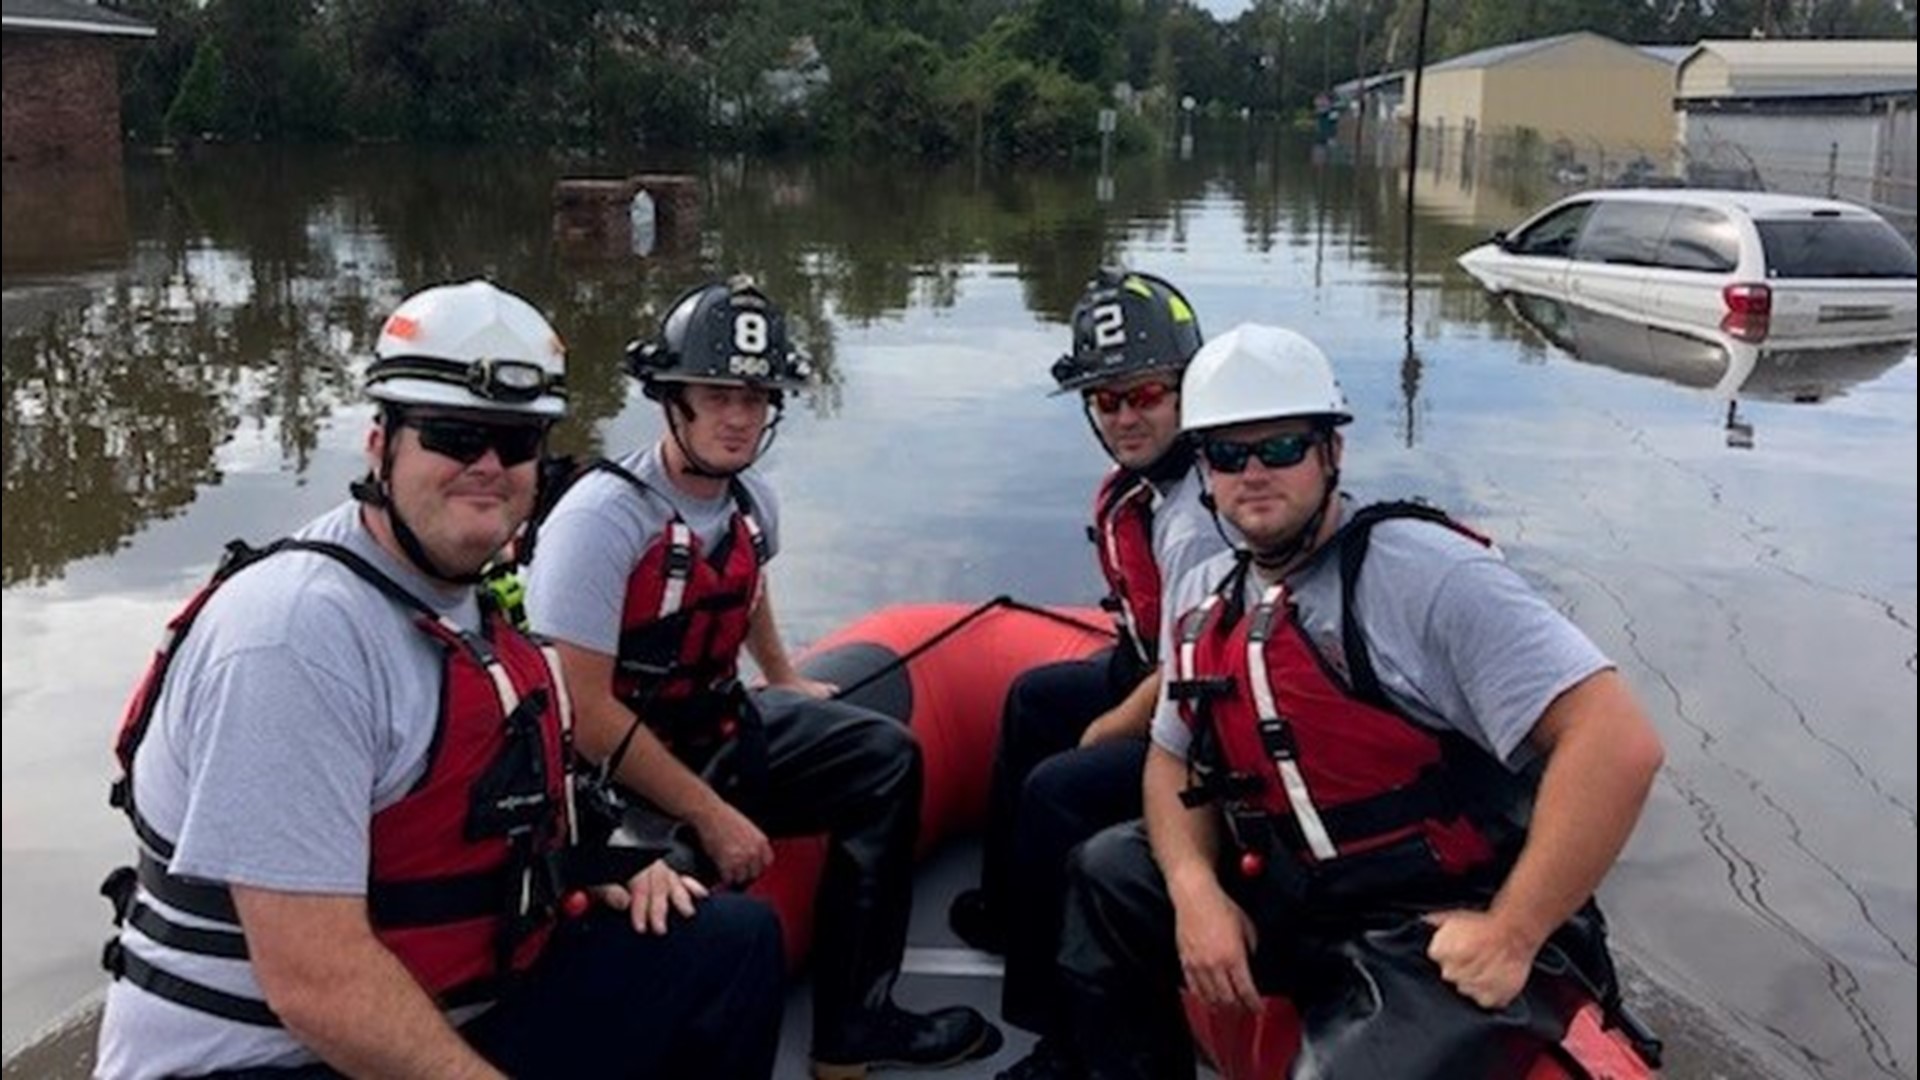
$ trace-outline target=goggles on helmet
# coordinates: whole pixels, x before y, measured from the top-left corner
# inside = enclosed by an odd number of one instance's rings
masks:
[[[566,398],[565,376],[547,372],[537,363],[511,359],[482,359],[471,363],[424,356],[398,356],[377,360],[369,368],[366,381],[369,388],[390,379],[410,379],[444,383],[460,387],[485,400],[507,404],[523,404],[547,395]]]

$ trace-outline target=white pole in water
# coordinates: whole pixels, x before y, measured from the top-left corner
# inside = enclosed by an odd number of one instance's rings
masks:
[[[1101,152],[1099,173],[1096,179],[1096,201],[1102,203],[1112,202],[1113,197],[1113,180],[1110,169],[1110,159],[1112,142],[1117,125],[1117,110],[1107,106],[1099,111],[1098,122],[1101,139]]]

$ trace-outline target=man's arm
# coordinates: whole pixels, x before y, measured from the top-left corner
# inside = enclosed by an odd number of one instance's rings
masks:
[[[1082,734],[1079,745],[1086,747],[1102,741],[1146,736],[1159,694],[1162,676],[1156,669],[1142,680],[1126,698],[1094,720]]]
[[[806,678],[796,670],[779,633],[773,610],[770,583],[763,573],[760,590],[751,612],[745,646],[759,668],[768,686],[788,688],[815,698],[824,699],[831,698],[838,688],[832,684]]]
[[[772,864],[773,852],[765,834],[681,762],[644,723],[636,725],[636,715],[613,695],[614,657],[563,641],[555,642],[575,710],[575,748],[591,762],[605,763],[631,730],[632,736],[612,777],[668,814],[693,826],[708,856],[712,858],[726,881],[735,884],[752,880]]]
[[[1178,797],[1186,784],[1186,763],[1157,744],[1149,749],[1142,786],[1148,835],[1175,909],[1177,945],[1187,986],[1211,1006],[1235,1005],[1256,1011],[1262,1004],[1251,975],[1250,958],[1257,942],[1253,923],[1221,887],[1215,870],[1220,839],[1218,812],[1214,807],[1187,809]]]
[[[1464,995],[1486,1008],[1502,1008],[1522,990],[1534,957],[1550,935],[1593,894],[1630,836],[1665,754],[1659,738],[1618,672],[1607,669],[1590,676],[1556,697],[1534,728],[1528,741],[1546,760],[1526,841],[1515,866],[1486,912],[1450,911],[1429,917],[1437,928],[1428,954],[1440,965],[1442,976]]]
[[[259,986],[288,1031],[332,1066],[347,1075],[474,1079],[503,1077],[462,1039],[406,968],[373,934],[363,897],[289,893],[234,885],[231,889]]]

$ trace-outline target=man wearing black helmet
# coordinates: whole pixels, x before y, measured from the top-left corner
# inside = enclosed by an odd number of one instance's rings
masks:
[[[1109,592],[1102,604],[1113,613],[1120,641],[1103,656],[1037,667],[1016,680],[1004,708],[983,857],[982,885],[957,897],[949,917],[957,934],[972,946],[1006,954],[1003,1019],[1043,1035],[1035,1051],[1003,1075],[1019,1080],[1071,1073],[1072,1064],[1054,977],[1066,857],[1076,845],[1108,825],[1138,817],[1147,728],[1159,683],[1155,670],[1162,586],[1227,546],[1200,502],[1192,450],[1179,439],[1179,378],[1202,339],[1193,309],[1176,287],[1156,276],[1107,268],[1093,279],[1072,312],[1072,350],[1052,367],[1059,393],[1079,393],[1092,433],[1115,463],[1096,492],[1090,534]]]
[[[120,1080],[178,1076],[707,1077],[760,1080],[774,1067],[782,999],[778,920],[745,897],[714,896],[669,865],[581,846],[566,752],[571,713],[555,656],[514,630],[472,585],[531,510],[547,430],[566,410],[564,346],[529,302],[481,280],[429,288],[408,298],[381,324],[365,392],[379,404],[355,496],[267,549],[232,546],[213,579],[176,617],[130,703],[115,750],[124,771],[113,792],[139,840],[137,862],[107,879],[120,931],[103,957],[114,975],[101,1027],[95,1075]],[[579,886],[619,879],[595,912]]]
[[[874,1065],[943,1066],[994,1051],[999,1033],[975,1010],[957,1006],[922,1015],[899,1008],[890,998],[905,946],[922,786],[921,752],[910,730],[885,716],[829,699],[835,688],[803,677],[794,667],[777,630],[764,566],[778,550],[778,509],[771,490],[750,468],[771,441],[786,392],[807,384],[807,362],[790,346],[784,313],[748,282],[695,288],[674,303],[656,339],[629,348],[627,367],[664,411],[668,433],[655,445],[597,467],[574,483],[541,527],[526,586],[530,625],[556,641],[580,712],[577,746],[603,773],[665,815],[687,824],[720,880],[744,886],[765,871],[775,857],[768,837],[828,833],[830,850],[817,904],[812,1057],[817,1078],[858,1078]],[[749,694],[736,676],[740,649],[750,652],[768,686]]]

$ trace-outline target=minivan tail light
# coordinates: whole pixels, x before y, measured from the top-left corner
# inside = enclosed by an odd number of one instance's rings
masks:
[[[1720,325],[1721,330],[1736,340],[1751,344],[1759,344],[1766,340],[1770,332],[1770,315],[1729,312],[1722,319]]]
[[[1728,314],[1748,316],[1768,316],[1771,312],[1771,288],[1764,283],[1735,283],[1723,287],[1723,301]]]

